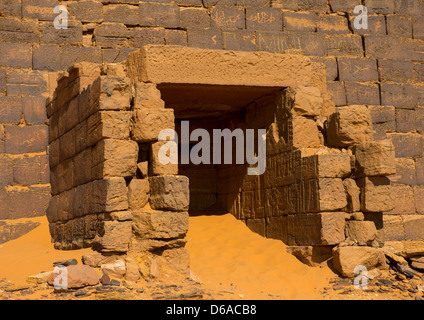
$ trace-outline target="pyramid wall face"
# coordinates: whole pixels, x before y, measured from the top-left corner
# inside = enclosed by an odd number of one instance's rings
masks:
[[[176,45],[192,48],[278,53],[288,50],[303,50],[306,57],[325,65],[325,88],[333,96],[331,100],[339,113],[332,118],[334,131],[342,120],[349,124],[349,106],[363,106],[371,113],[372,141],[391,140],[396,154],[396,174],[387,175],[388,179],[353,177],[359,189],[370,190],[376,185],[385,190],[389,180],[393,193],[383,214],[374,215],[373,196],[381,193],[361,193],[362,201],[369,204],[368,210],[362,210],[366,221],[373,221],[378,231],[384,225],[383,239],[387,241],[424,240],[424,180],[423,171],[424,55],[424,4],[422,0],[388,1],[367,1],[369,30],[355,29],[353,8],[361,1],[316,0],[270,1],[205,1],[191,0],[142,2],[134,1],[110,1],[0,0],[0,222],[0,242],[4,242],[26,233],[36,225],[24,219],[45,215],[50,200],[54,198],[51,169],[51,122],[47,120],[46,103],[54,102],[54,93],[58,86],[58,78],[75,63],[86,62],[100,65],[125,61],[129,54],[147,44]],[[60,4],[66,6],[69,12],[69,29],[56,30],[54,26],[55,15],[54,8]],[[144,73],[129,71],[127,83],[146,82],[150,68]],[[347,148],[346,133],[342,132],[338,139],[329,140],[332,148]],[[391,149],[382,142],[373,147],[377,154],[392,153]],[[382,164],[378,169],[370,169],[364,176],[381,177]],[[253,227],[263,231],[263,222],[254,220],[249,223]],[[64,93],[66,98],[79,96],[80,91]],[[333,112],[330,104],[323,116],[329,118]],[[153,82],[158,82],[166,73],[156,74]],[[10,222],[20,218],[19,227]],[[285,87],[293,87],[297,84],[285,83]],[[95,226],[97,219],[93,216],[92,222]],[[62,128],[64,134],[71,128]]]

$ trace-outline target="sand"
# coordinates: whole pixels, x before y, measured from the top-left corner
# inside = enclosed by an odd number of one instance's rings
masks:
[[[19,238],[0,245],[0,278],[5,278],[15,284],[25,284],[28,276],[37,274],[43,271],[49,271],[53,270],[53,262],[61,260],[75,258],[81,263],[81,256],[93,251],[91,249],[87,249],[67,251],[55,250],[50,236],[47,218],[44,216],[25,220],[39,221],[42,224],[30,232]]]
[[[286,253],[286,247],[282,241],[263,238],[249,230],[243,222],[236,220],[231,214],[190,217],[187,247],[190,251],[192,276],[201,283],[202,287],[218,294],[213,298],[222,299],[319,299],[323,296],[317,291],[328,284],[328,279],[334,275],[329,268],[312,268],[303,264],[290,254]],[[75,258],[81,263],[81,256],[92,251],[88,249],[67,251],[55,250],[51,242],[48,227],[48,222],[45,216],[31,219],[42,222],[40,226],[27,234],[15,240],[0,245],[0,279],[5,278],[15,284],[24,284],[28,276],[53,269],[53,261]]]
[[[328,267],[322,268],[314,268],[306,266],[286,251],[286,246],[282,241],[265,238],[249,230],[246,225],[229,214],[224,215],[190,217],[189,231],[187,235],[188,242],[187,247],[190,251],[192,272],[202,284],[216,290],[220,288],[227,292],[229,287],[234,292],[234,296],[246,299],[318,299],[322,297],[318,291],[323,287],[328,285],[328,279],[335,275]]]

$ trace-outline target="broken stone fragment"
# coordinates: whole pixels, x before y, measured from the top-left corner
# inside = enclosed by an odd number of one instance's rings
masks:
[[[75,259],[69,259],[67,260],[62,260],[53,262],[53,266],[57,266],[60,265],[64,266],[77,265],[78,263],[79,262]]]
[[[125,275],[126,271],[126,266],[125,261],[120,259],[110,263],[106,263],[101,265],[101,269],[104,273],[110,277],[122,278]]]
[[[347,198],[347,202],[346,211],[348,212],[352,212],[353,214],[357,213],[360,209],[360,190],[355,181],[356,180],[350,179],[349,178],[344,180],[343,179],[343,183],[345,190]],[[359,219],[353,218],[357,221]],[[363,216],[362,219],[363,221]]]
[[[359,274],[358,270],[354,268],[356,268],[359,266],[365,266],[367,270],[371,270],[378,266],[382,263],[382,257],[381,250],[375,248],[364,246],[344,246],[342,247],[335,247],[333,250],[333,264],[335,268],[342,276],[347,277],[353,277]]]

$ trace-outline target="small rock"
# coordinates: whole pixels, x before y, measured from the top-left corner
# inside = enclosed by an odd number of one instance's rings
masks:
[[[105,273],[103,273],[102,277],[100,279],[100,283],[103,285],[110,285],[111,280],[109,276]]]
[[[142,288],[137,288],[136,291],[138,293],[143,293],[144,291],[144,289]]]
[[[17,285],[12,285],[6,288],[5,291],[8,292],[14,292],[28,289],[30,287],[27,285],[19,284]]]
[[[39,274],[30,276],[27,278],[27,282],[32,283],[41,284],[46,283],[49,277],[53,272],[54,271],[51,271],[47,272],[43,272]]]
[[[367,278],[371,280],[372,280],[379,277],[380,275],[381,277],[382,272],[378,269],[374,269],[367,272]]]
[[[402,264],[398,263],[397,266],[398,271],[403,274],[408,278],[410,278],[415,277],[413,276],[417,274],[417,272],[409,267],[410,266],[406,264]]]
[[[124,260],[117,260],[117,261],[110,263],[102,264],[101,267],[102,271],[109,275],[109,276],[114,277],[120,278],[124,276],[126,272],[126,266]]]
[[[113,286],[120,286],[121,283],[119,283],[121,282],[115,279],[113,279],[110,281],[110,285]]]
[[[58,276],[62,280],[59,284],[63,285],[63,289],[70,289],[81,288],[87,286],[92,286],[98,284],[99,280],[98,275],[94,268],[86,265],[72,265],[63,268],[67,270],[64,270],[60,273],[52,273],[49,277],[47,281],[50,285],[54,285],[55,280]]]
[[[53,266],[55,267],[59,265],[66,266],[77,265],[78,263],[79,262],[75,259],[70,259],[66,260],[62,260],[54,262],[53,261]]]

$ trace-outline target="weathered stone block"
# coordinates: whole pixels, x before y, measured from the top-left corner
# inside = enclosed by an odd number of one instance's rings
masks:
[[[392,176],[389,177],[392,183],[404,184],[413,186],[417,184],[416,181],[416,171],[415,162],[413,159],[405,158],[397,158],[396,161],[396,174]]]
[[[318,128],[314,120],[310,119],[300,116],[295,116],[292,120],[293,135],[292,142],[293,146],[297,148],[319,148],[321,145],[321,141],[319,137],[319,133]]]
[[[161,92],[157,88],[155,84],[151,83],[137,83],[135,86],[135,91],[134,106],[135,110],[140,109],[148,108],[155,109],[163,109],[165,106],[165,102],[161,98]]]
[[[150,190],[149,181],[148,179],[132,179],[128,187],[128,194],[129,208],[133,210],[137,210],[143,208],[148,202]]]
[[[144,108],[135,111],[135,116],[134,123],[132,131],[132,138],[138,142],[148,142],[157,141],[160,131],[164,129],[170,129],[174,130],[175,126],[174,119],[174,113],[173,109],[150,109]]]
[[[100,233],[95,239],[93,245],[94,247],[99,249],[103,252],[127,252],[129,248],[129,243],[132,236],[132,221],[126,221],[122,222],[118,221],[103,221],[103,228]]]
[[[404,229],[402,217],[399,215],[390,215],[384,214],[383,217],[384,239],[386,241],[401,241],[405,240],[405,231]]]
[[[389,179],[385,177],[368,177],[357,180],[357,183],[361,191],[361,211],[366,212],[383,212],[392,210],[394,208],[392,192]]]
[[[187,177],[183,176],[157,176],[149,178],[150,186],[150,205],[155,210],[187,211],[189,204],[189,181]]]
[[[302,179],[323,178],[343,178],[351,174],[351,162],[350,155],[346,153],[341,153],[339,154],[325,154],[315,155],[307,157],[302,158]]]
[[[139,24],[142,26],[146,26],[153,27],[157,26],[171,28],[176,28],[180,27],[180,10],[178,6],[174,4],[148,3],[141,3],[139,6]]]
[[[131,177],[136,175],[138,154],[138,144],[134,141],[110,139],[106,139],[100,141],[92,150],[92,171],[93,177],[99,179],[106,176],[114,176]]]
[[[132,96],[132,88],[130,82],[128,78],[123,78],[116,76],[101,76],[101,86],[100,99],[98,107],[99,110],[129,110],[131,102]]]
[[[163,164],[161,161],[159,152],[162,147],[169,142],[164,141],[154,142],[151,146],[150,159],[149,176],[162,175],[174,175],[178,174],[178,164],[171,164],[173,163]],[[165,157],[170,157],[170,151],[168,150]]]
[[[424,186],[414,186],[414,199],[415,203],[416,211],[418,214],[424,214]]]
[[[149,211],[137,210],[133,212],[133,229],[136,235],[144,239],[171,239],[184,237],[188,230],[188,213],[186,212]]]
[[[370,141],[371,137],[371,126],[372,122],[369,110],[366,106],[355,105],[355,106],[338,107],[336,112],[330,116],[329,120],[328,120],[327,135],[328,142],[331,146],[344,147],[360,143],[366,143]]]
[[[345,191],[343,183],[341,179],[333,178],[320,178],[319,181],[319,205],[320,211],[334,211],[342,209],[347,206],[347,200]]]
[[[336,245],[345,239],[345,220],[343,212],[333,212],[331,213],[301,214],[288,216],[288,245],[300,245],[304,246],[315,245]]]
[[[353,150],[356,160],[356,170],[358,175],[375,176],[385,176],[395,174],[396,172],[395,152],[393,144],[391,140],[382,140],[378,141],[372,141],[366,144],[358,144],[354,146]]]
[[[96,213],[109,212],[123,210],[128,210],[128,200],[126,183],[124,178],[118,177],[112,177],[110,178],[105,178],[102,180],[97,180],[92,182],[92,203],[91,212]]]
[[[129,138],[130,134],[130,121],[131,113],[126,111],[101,111],[94,114],[87,119],[87,145],[90,146],[94,145],[103,139],[118,139],[125,140]]]
[[[268,238],[277,239],[282,241],[287,244],[287,239],[288,227],[287,223],[288,219],[286,215],[281,217],[271,217],[267,218],[266,229],[266,237]]]
[[[353,240],[359,245],[365,246],[367,245],[371,245],[375,239],[377,230],[373,221],[346,221],[346,236],[348,240]]]
[[[408,157],[415,157],[423,155],[423,139],[421,135],[409,133],[391,133],[388,134],[394,145],[395,149],[395,153],[397,158]]]
[[[392,195],[394,208],[389,212],[392,214],[415,214],[416,210],[415,209],[414,201],[411,199],[414,199],[414,195],[413,188],[410,186],[398,184],[392,184],[391,188],[392,190]]]
[[[296,115],[305,116],[316,116],[320,115],[323,104],[323,100],[321,96],[321,92],[318,88],[301,86],[296,89],[293,106],[292,113]]]
[[[424,239],[424,217],[419,215],[404,215],[403,217],[402,215],[404,229],[405,231],[405,240],[410,241],[420,240]]]

